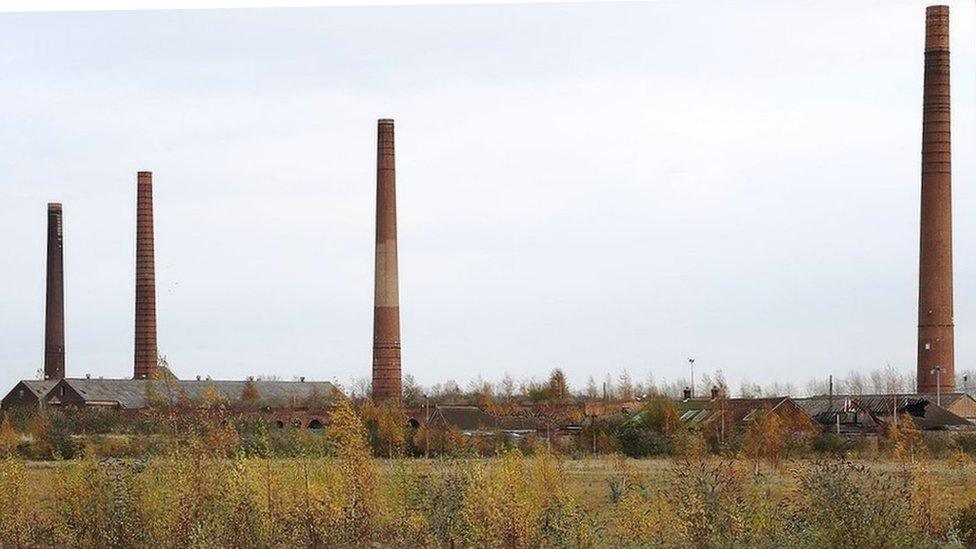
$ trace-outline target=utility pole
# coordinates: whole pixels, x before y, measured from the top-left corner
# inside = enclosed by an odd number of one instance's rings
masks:
[[[596,421],[597,417],[595,413],[592,417],[592,423],[591,427],[592,433],[592,452],[594,456],[597,454],[597,444],[596,425]]]
[[[695,385],[694,370],[694,366],[695,358],[687,358],[690,365],[690,370],[691,378],[690,385],[691,397],[694,398],[695,394]]]
[[[425,432],[425,458],[429,459],[430,456],[429,451],[429,423],[430,419],[429,412],[429,398],[427,394],[424,394],[423,396],[425,400],[425,426],[424,424]]]
[[[898,427],[898,415],[897,410],[898,398],[897,394],[893,396],[893,423],[896,428]]]
[[[830,411],[833,411],[833,382],[832,375],[833,374],[829,375],[829,407]]]

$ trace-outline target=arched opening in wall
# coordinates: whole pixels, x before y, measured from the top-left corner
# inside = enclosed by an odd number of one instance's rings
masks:
[[[322,424],[320,420],[316,419],[314,419],[309,422],[308,427],[310,429],[315,430],[319,430],[322,428]]]
[[[415,418],[412,417],[408,419],[408,423],[409,427],[415,429],[420,427],[420,422]]]
[[[283,429],[285,426],[285,422],[279,419],[275,423],[277,428],[279,429]]]

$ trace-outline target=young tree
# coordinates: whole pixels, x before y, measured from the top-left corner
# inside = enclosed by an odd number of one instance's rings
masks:
[[[154,379],[165,380],[178,380],[177,376],[172,371],[166,356],[161,354],[157,353],[157,361],[156,370],[154,375]]]
[[[648,395],[657,395],[661,393],[659,388],[655,377],[653,372],[649,372],[645,381],[645,389]]]
[[[744,449],[746,455],[754,460],[756,473],[759,471],[759,463],[763,458],[776,465],[780,462],[786,443],[786,435],[783,422],[779,415],[767,409],[756,411],[752,421],[747,428]]]
[[[380,441],[385,447],[390,459],[401,454],[406,440],[406,418],[395,401],[390,399],[383,402],[377,411],[377,436]]]
[[[506,403],[510,403],[515,395],[516,385],[515,381],[510,374],[506,373],[503,378],[500,385],[501,393]]]
[[[617,399],[617,395],[612,378],[611,374],[607,373],[605,377],[603,390],[602,392],[601,399],[604,395],[609,401],[613,401]]]
[[[866,385],[860,372],[856,370],[851,370],[843,383],[844,388],[846,392],[852,395],[860,395],[864,394]]]
[[[624,401],[630,401],[634,400],[635,394],[634,385],[628,370],[624,368],[618,378],[618,384],[619,398]]]
[[[204,389],[201,396],[201,406],[205,408],[215,409],[225,407],[226,405],[226,396],[222,394],[215,384],[209,383]]]
[[[352,379],[349,393],[349,397],[358,403],[362,399],[368,399],[371,397],[372,385],[370,378],[364,376],[360,376]]]
[[[417,383],[413,375],[408,373],[403,376],[402,387],[402,397],[403,403],[407,406],[419,406],[422,402],[424,392],[422,387]]]
[[[548,386],[549,399],[560,402],[570,399],[571,394],[564,372],[559,368],[555,368],[550,374]]]
[[[588,377],[586,388],[586,398],[591,401],[599,399],[599,390],[595,381],[592,375]]]
[[[338,398],[331,415],[328,436],[333,447],[339,473],[335,493],[338,497],[340,524],[341,545],[366,546],[371,536],[373,518],[377,504],[377,475],[367,441],[365,428],[347,398]]]
[[[762,388],[758,384],[750,382],[746,380],[742,380],[740,384],[740,398],[760,398],[762,395]]]
[[[245,383],[241,395],[241,401],[246,406],[255,405],[260,398],[260,394],[253,378],[248,378]]]
[[[641,427],[654,430],[663,435],[669,436],[675,433],[681,427],[678,411],[673,400],[665,397],[655,397],[649,399],[643,406],[639,422]]]
[[[0,456],[8,456],[15,453],[20,441],[20,436],[15,429],[11,421],[8,413],[4,413],[2,423],[0,423]]]

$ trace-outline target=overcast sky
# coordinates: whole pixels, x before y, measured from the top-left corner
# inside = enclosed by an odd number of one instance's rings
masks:
[[[890,364],[909,374],[915,362],[924,2],[715,2],[0,14],[0,392],[43,365],[46,202],[64,202],[67,375],[132,376],[136,171],[154,171],[159,345],[178,375],[234,378],[260,374],[344,381],[371,372],[376,119],[396,118],[403,369],[423,382],[544,375],[561,366],[575,385],[627,368],[634,378],[676,379],[686,374],[689,355],[701,372],[722,368],[730,381],[794,381]],[[952,53],[957,371],[976,362],[976,224],[976,82],[973,4],[952,1]]]

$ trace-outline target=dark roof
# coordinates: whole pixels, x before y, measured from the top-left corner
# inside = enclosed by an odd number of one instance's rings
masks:
[[[847,395],[820,395],[816,396],[799,398],[794,399],[797,405],[812,416],[817,417],[822,415],[840,412],[848,412],[853,411],[853,406],[851,400],[854,397]]]
[[[899,414],[907,414],[911,417],[917,428],[925,430],[964,427],[971,427],[972,423],[965,419],[956,415],[923,396],[872,395],[852,398],[852,404],[865,412],[869,413],[879,421],[884,422],[893,415],[893,410],[897,409]]]
[[[62,381],[88,402],[111,403],[125,409],[139,409],[148,407],[148,396],[153,393],[162,400],[168,400],[175,404],[183,400],[194,402],[200,402],[207,392],[216,389],[221,398],[234,402],[239,400],[248,381],[205,380],[172,380],[98,379],[79,379],[67,378]],[[316,391],[322,400],[328,403],[335,388],[331,382],[273,381],[254,380],[253,384],[257,390],[258,398],[262,403],[299,406]]]
[[[435,415],[439,415],[444,422],[449,427],[455,427],[463,431],[482,431],[493,430],[497,425],[495,417],[487,413],[476,406],[452,405],[437,405],[435,411]]]
[[[504,431],[538,431],[546,429],[548,424],[550,428],[554,428],[559,425],[553,425],[546,418],[540,417],[512,416],[495,416],[497,428]]]
[[[41,398],[47,394],[49,390],[56,385],[59,380],[23,380],[19,383],[27,387],[27,388],[39,398]]]
[[[21,388],[23,388],[31,392],[34,397],[40,401],[48,392],[52,388],[57,384],[58,380],[21,380],[14,385],[14,387],[2,398],[5,400]],[[19,396],[16,400],[20,400]]]

